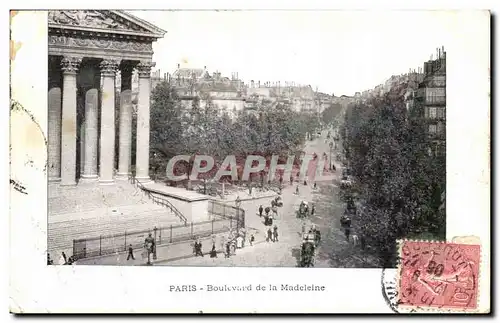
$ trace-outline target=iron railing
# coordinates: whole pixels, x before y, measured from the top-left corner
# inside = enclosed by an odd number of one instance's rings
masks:
[[[223,219],[231,219],[236,221],[237,227],[235,228],[237,233],[241,229],[245,228],[245,211],[241,208],[234,206],[221,202],[214,200],[209,200],[208,209],[209,213],[215,217],[219,217]]]
[[[119,252],[127,251],[131,245],[133,249],[142,248],[146,237],[151,234],[158,245],[186,242],[198,238],[203,238],[227,232],[233,232],[240,233],[241,229],[245,228],[245,211],[241,208],[213,200],[209,200],[209,206],[208,211],[212,218],[211,220],[187,223],[184,216],[167,200],[152,194],[146,190],[139,181],[131,177],[142,191],[156,203],[164,203],[165,206],[171,208],[173,212],[178,214],[184,220],[184,224],[178,225],[172,225],[165,227],[155,227],[145,230],[128,230],[122,233],[117,233],[97,236],[73,240],[73,256],[78,259],[107,255]]]
[[[165,198],[153,194],[145,188],[143,184],[139,181],[132,175],[129,176],[129,181],[136,186],[136,188],[140,189],[149,199],[153,201],[153,203],[161,205],[171,210],[184,224],[185,225],[187,225],[188,221],[186,217],[169,201]]]
[[[165,227],[156,227],[147,230],[127,231],[115,234],[103,235],[80,239],[73,240],[73,255],[75,259],[79,259],[112,254],[127,251],[130,246],[134,249],[143,248],[145,239],[150,233],[158,245],[170,244],[189,241],[198,238],[203,238],[232,231],[243,226],[238,223],[238,218],[229,217],[218,217],[211,220],[194,223],[192,222],[187,225],[172,225]]]

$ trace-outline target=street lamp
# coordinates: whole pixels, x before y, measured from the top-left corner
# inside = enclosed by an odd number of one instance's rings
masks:
[[[153,253],[153,260],[156,260],[157,258],[157,250],[156,246],[157,236],[157,230],[158,230],[156,226],[155,226],[153,230],[154,230],[154,236]]]

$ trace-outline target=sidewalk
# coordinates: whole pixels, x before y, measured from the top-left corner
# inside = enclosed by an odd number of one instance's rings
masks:
[[[121,252],[107,255],[81,259],[76,262],[76,265],[105,265],[124,266],[145,265],[148,259],[142,257],[143,248],[133,250],[134,258],[127,260],[128,255],[128,251]],[[151,254],[151,262],[154,264],[164,263],[181,260],[188,260],[195,257],[193,251],[194,240],[185,241],[171,244],[157,245],[157,259],[153,261],[153,257]],[[253,247],[250,246],[248,239],[253,232],[256,239],[254,243],[254,246],[265,242],[265,237],[255,234],[255,230],[248,228],[247,231],[247,241],[245,241],[245,247],[241,249],[237,249],[237,253],[242,250],[246,250]],[[205,256],[203,259],[209,258],[208,254],[212,247],[212,237],[200,238],[202,245],[202,251]],[[224,251],[221,242],[223,236],[226,241],[229,232],[218,234],[217,233],[215,241],[217,253],[222,255]]]
[[[309,219],[301,220],[296,217],[296,213],[298,206],[302,200],[312,201],[312,189],[311,185],[305,186],[300,183],[299,196],[294,194],[297,183],[291,185],[286,185],[283,190],[282,195],[284,206],[278,209],[278,217],[274,222],[277,226],[279,234],[279,242],[263,242],[256,244],[252,247],[246,247],[243,249],[238,249],[235,255],[230,258],[218,257],[220,258],[213,258],[201,257],[162,262],[158,264],[172,266],[224,266],[269,267],[296,267],[298,264],[298,259],[300,255],[300,247],[302,240],[302,226],[304,223],[307,231],[312,224]],[[256,240],[258,236],[260,241],[265,241],[265,234],[267,230],[263,223],[263,219],[258,216],[258,208],[260,204],[267,206],[265,203],[256,203],[251,200],[242,203],[242,208],[245,208],[246,216],[247,228],[257,229]],[[329,267],[328,263],[324,262],[317,262],[315,267]]]
[[[273,197],[278,195],[276,192],[271,190],[262,192],[258,191],[258,188],[253,188],[253,190],[252,195],[249,194],[247,188],[243,189],[237,192],[233,192],[227,195],[226,195],[224,199],[217,197],[216,200],[219,201],[227,203],[231,202],[235,202],[238,196],[239,196],[241,201],[247,201],[263,199]]]

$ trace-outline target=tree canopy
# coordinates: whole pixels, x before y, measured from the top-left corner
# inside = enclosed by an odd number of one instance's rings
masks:
[[[365,103],[358,103],[349,109],[346,114],[343,134],[345,143],[344,147],[351,171],[357,180],[359,191],[359,197],[364,207],[364,210],[355,222],[359,229],[377,249],[386,266],[393,264],[396,244],[396,240],[414,234],[429,232],[437,238],[444,239],[445,227],[445,215],[439,211],[441,193],[445,186],[445,172],[444,157],[429,154],[429,148],[432,144],[425,130],[426,119],[415,117],[409,117],[402,98],[392,93],[386,95],[382,98],[375,98]]]
[[[194,98],[191,103],[182,102],[173,89],[165,82],[158,85],[153,91],[152,96],[150,129],[151,133],[151,148],[157,153],[154,162],[158,167],[152,167],[160,171],[164,170],[169,159],[176,155],[186,155],[193,156],[197,154],[211,155],[215,160],[216,166],[220,165],[227,155],[236,155],[238,167],[242,169],[247,156],[253,154],[265,156],[269,163],[271,155],[284,155],[293,154],[302,149],[306,134],[314,132],[319,125],[318,118],[314,113],[294,111],[290,106],[263,101],[258,103],[251,111],[239,111],[234,118],[214,104],[210,97]],[[188,165],[184,165],[188,170],[193,161]]]

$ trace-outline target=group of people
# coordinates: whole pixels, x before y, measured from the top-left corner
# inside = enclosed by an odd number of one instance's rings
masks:
[[[274,242],[278,242],[278,230],[277,225],[274,225],[272,232],[270,226],[267,231],[266,243],[267,242],[271,241]]]
[[[60,256],[57,264],[60,265],[71,265],[75,263],[75,259],[73,256],[67,257],[65,253],[66,252],[62,252]],[[47,265],[54,265],[54,261],[55,260],[51,259],[50,253],[48,253],[47,256]]]
[[[271,207],[268,206],[264,208],[263,205],[260,205],[258,211],[259,218],[260,217],[264,217],[264,225],[267,226],[272,226],[274,217],[277,216],[277,207],[278,206],[274,205]],[[269,213],[272,211],[272,214]],[[262,213],[266,212],[265,213],[265,214]]]

